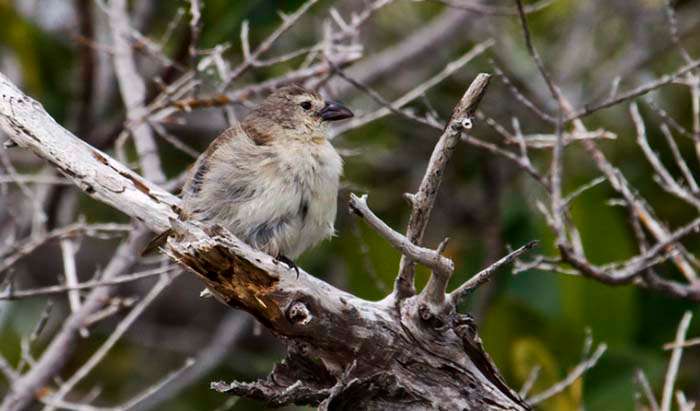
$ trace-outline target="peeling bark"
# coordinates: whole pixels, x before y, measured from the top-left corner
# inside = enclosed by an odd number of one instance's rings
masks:
[[[340,290],[301,270],[299,274],[266,254],[253,249],[222,228],[181,221],[177,215],[178,199],[133,172],[107,155],[89,146],[58,125],[38,103],[25,95],[0,73],[0,126],[18,146],[28,148],[55,166],[89,195],[112,206],[157,231],[172,228],[176,234],[168,240],[165,252],[200,278],[220,301],[232,307],[247,311],[288,344],[288,357],[266,379],[252,383],[214,383],[213,389],[262,400],[277,406],[291,403],[317,405],[324,410],[416,410],[431,409],[454,410],[526,410],[530,407],[504,382],[483,347],[469,316],[458,314],[451,298],[440,298],[444,302],[437,306],[422,294],[403,298],[395,293],[378,302],[367,301]]]

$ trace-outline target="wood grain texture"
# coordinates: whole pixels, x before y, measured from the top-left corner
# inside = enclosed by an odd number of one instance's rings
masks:
[[[288,358],[273,370],[268,379],[252,383],[215,383],[213,389],[263,400],[275,405],[294,403],[318,405],[320,409],[445,410],[525,410],[530,409],[503,381],[484,349],[469,316],[460,314],[448,303],[439,311],[426,305],[420,295],[398,300],[393,294],[378,303],[360,299],[300,270],[300,274],[266,254],[251,248],[224,229],[179,220],[177,198],[134,173],[112,158],[86,144],[56,123],[37,102],[26,96],[0,73],[0,126],[15,143],[29,149],[55,166],[87,194],[141,221],[155,232],[172,228],[175,234],[168,240],[166,251],[173,259],[197,275],[222,303],[248,312],[288,344]]]

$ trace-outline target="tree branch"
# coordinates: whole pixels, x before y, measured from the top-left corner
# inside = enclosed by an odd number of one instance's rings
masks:
[[[472,291],[479,287],[490,279],[493,274],[501,267],[515,260],[523,254],[538,245],[538,241],[532,241],[510,253],[476,274],[451,293],[449,297],[452,304],[457,305]]]
[[[433,270],[449,275],[454,271],[454,265],[452,261],[447,258],[440,255],[437,251],[425,248],[412,243],[404,236],[391,228],[374,214],[369,208],[367,204],[367,195],[359,197],[351,193],[349,204],[350,210],[365,221],[395,248],[404,255],[408,256],[413,260],[424,265]]]
[[[443,173],[464,129],[471,127],[471,119],[486,91],[490,78],[488,74],[480,73],[464,94],[455,108],[432,154],[425,174],[417,192],[410,196],[412,204],[412,210],[408,225],[406,237],[414,244],[420,245],[442,180]],[[395,282],[394,293],[401,299],[415,294],[414,278],[415,268],[411,259],[406,256],[402,256],[398,275]]]
[[[146,90],[145,83],[138,73],[128,37],[130,33],[129,17],[126,0],[111,0],[109,11],[109,20],[115,52],[113,57],[116,74],[122,98],[127,111],[127,121],[131,122],[142,117],[146,111],[145,104]],[[140,123],[128,126],[133,136],[143,173],[150,180],[158,184],[164,183],[166,179],[161,168],[160,159],[152,130],[147,123]]]
[[[407,304],[398,311],[389,298],[378,302],[366,301],[339,290],[301,270],[298,274],[272,257],[250,247],[219,226],[205,227],[198,223],[179,220],[177,212],[178,199],[135,174],[105,154],[92,148],[56,124],[39,104],[24,95],[4,76],[0,76],[0,127],[19,145],[30,149],[54,165],[88,194],[143,222],[155,232],[172,227],[174,234],[168,241],[165,252],[173,259],[196,274],[220,301],[232,307],[246,310],[272,331],[288,341],[290,355],[299,355],[315,365],[314,379],[302,379],[300,385],[329,388],[315,389],[313,398],[299,400],[310,404],[322,399],[327,409],[353,409],[353,404],[362,404],[369,408],[404,409],[408,400],[413,407],[428,408],[438,405],[447,409],[524,410],[530,409],[503,381],[484,349],[473,325],[467,318],[448,308],[446,317],[435,318],[424,315],[419,304]],[[100,293],[91,293],[77,313],[73,315],[42,356],[43,361],[14,383],[13,392],[3,404],[10,411],[20,410],[33,399],[33,394],[59,369],[67,358],[63,353],[73,342],[86,317],[101,303]],[[483,75],[467,93],[456,109],[449,128],[456,137],[465,126],[485,88],[488,76]],[[119,250],[108,271],[117,271],[116,263],[125,265],[137,257],[139,241],[128,241]],[[274,380],[291,391],[298,387],[297,380]],[[143,232],[135,231],[132,236],[142,236]],[[444,167],[445,160],[435,160]],[[467,386],[470,395],[463,395]]]

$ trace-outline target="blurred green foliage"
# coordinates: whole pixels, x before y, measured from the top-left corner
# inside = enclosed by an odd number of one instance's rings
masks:
[[[595,368],[560,395],[542,404],[541,410],[562,411],[585,408],[591,410],[632,410],[634,402],[633,370],[642,367],[659,393],[669,354],[660,345],[671,340],[683,311],[692,309],[696,316],[689,335],[700,335],[700,309],[696,305],[630,286],[608,286],[578,277],[531,271],[512,276],[505,271],[497,276],[484,317],[480,319],[483,342],[512,387],[521,387],[534,365],[542,368],[532,392],[537,392],[560,380],[579,360],[587,329],[597,342],[605,342],[610,348]],[[487,248],[484,227],[496,223],[503,243],[518,246],[531,239],[541,239],[540,252],[552,253],[552,235],[533,205],[542,192],[530,178],[517,170],[501,181],[499,203],[490,204],[498,221],[475,222],[473,207],[490,187],[483,180],[484,164],[489,163],[498,168],[510,168],[507,163],[470,147],[460,147],[450,165],[427,238],[434,245],[444,236],[452,237],[448,253],[457,263],[456,286],[486,264]],[[405,227],[409,211],[400,194],[415,189],[438,133],[392,116],[344,136],[337,145],[358,150],[362,154],[346,158],[344,201],[348,191],[367,192],[372,209],[394,228]],[[11,0],[0,0],[0,52],[11,52],[21,67],[23,88],[42,102],[60,123],[67,120],[70,101],[76,94],[75,68],[77,64],[76,42],[66,33],[47,33],[17,12]],[[309,272],[318,273],[365,299],[380,299],[391,289],[400,255],[362,222],[353,222],[341,203],[337,237],[305,255],[300,262]],[[614,193],[604,184],[579,197],[572,209],[572,219],[579,227],[588,258],[602,264],[632,256],[638,251],[623,208],[605,205]],[[610,157],[672,227],[687,221],[696,214],[657,187],[634,141],[634,131],[624,106],[598,113],[585,121],[590,128],[605,127],[619,134],[617,141],[603,145]],[[240,52],[239,31],[244,18],[250,21],[252,43],[259,42],[279,24],[274,9],[293,10],[303,2],[205,0],[200,48],[207,48],[226,41],[232,46],[227,56],[236,61]],[[157,353],[128,339],[120,343],[105,362],[91,375],[91,383],[99,381],[105,402],[157,379],[182,361],[181,353]],[[209,379],[252,379],[265,375],[282,353],[242,346],[231,352],[228,361],[161,409],[174,410],[213,409],[227,399],[208,390]],[[401,40],[419,25],[444,9],[437,3],[399,1],[376,16],[368,38],[368,51],[379,50]],[[560,0],[530,17],[534,39],[546,61],[555,61],[561,50],[557,37],[565,35],[577,1]],[[28,334],[43,305],[37,301],[0,303],[0,350],[12,363],[18,361],[20,336]],[[592,35],[600,50],[599,60],[616,59],[615,51],[635,40],[633,30],[611,11]],[[513,101],[503,86],[495,81],[482,107],[484,112],[509,123],[509,116],[519,115],[526,131],[541,131],[542,125]],[[483,57],[428,94],[440,115],[446,117],[469,79],[479,70],[491,70],[487,57]],[[567,192],[597,176],[596,170],[579,147],[567,148],[565,185]],[[669,86],[658,93],[658,100],[681,124],[690,125],[690,102],[684,88]],[[679,384],[690,397],[700,397],[700,353],[688,349],[682,366]],[[524,66],[533,77],[532,63],[524,50],[516,19],[499,23],[518,47],[509,62],[517,73]],[[476,42],[458,38],[419,69],[426,76],[441,69],[446,62]],[[159,2],[149,27],[151,37],[158,38],[183,2]],[[81,211],[92,220],[122,221],[126,218],[83,196]],[[312,44],[321,29],[307,22],[291,30],[286,44]],[[678,67],[679,57],[663,52],[641,68],[661,75]],[[163,144],[161,154],[170,175],[176,174],[191,160]],[[263,80],[293,68],[298,61],[247,74],[246,81]],[[657,127],[649,125],[650,140],[665,161],[672,158]],[[86,341],[67,369],[78,366],[97,345],[99,338]],[[304,21],[320,21],[332,2],[323,0]],[[637,8],[663,17],[661,1],[646,1]],[[396,96],[402,89],[394,84],[376,84],[377,90]],[[258,403],[242,400],[233,405],[233,410],[261,409]],[[584,69],[580,85],[585,93],[594,88]],[[493,131],[479,125],[474,132],[491,139]],[[692,153],[692,141],[678,140],[684,153]],[[540,168],[547,167],[547,156],[535,154]],[[688,155],[692,170],[699,171],[696,157]],[[690,250],[700,250],[696,237],[687,244]],[[421,268],[418,281],[425,282],[426,272]],[[665,265],[660,269],[673,273],[673,266]],[[203,150],[205,140],[192,143]],[[363,241],[369,251],[365,256],[360,245]],[[165,50],[175,52],[174,40]],[[368,100],[350,100],[351,106]],[[653,118],[642,106],[644,118]],[[176,38],[186,35],[181,29]]]

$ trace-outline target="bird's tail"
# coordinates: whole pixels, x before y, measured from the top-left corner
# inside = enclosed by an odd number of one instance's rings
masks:
[[[154,237],[144,248],[141,252],[141,256],[147,255],[157,250],[164,245],[167,240],[169,236],[173,234],[173,229],[169,229]]]

